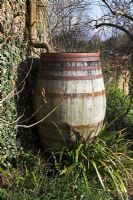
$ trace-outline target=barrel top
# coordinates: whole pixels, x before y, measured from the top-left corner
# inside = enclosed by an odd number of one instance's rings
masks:
[[[53,53],[43,53],[41,54],[41,58],[45,57],[50,58],[54,58],[52,57],[57,58],[57,57],[64,58],[72,58],[87,57],[99,57],[100,53],[79,53],[81,52],[74,53],[76,52],[72,53],[66,53],[68,52],[63,53],[65,52],[62,53],[58,52],[60,53],[56,52],[51,52]]]
[[[100,53],[63,53],[54,52],[50,53],[42,53],[41,56],[41,60],[46,61],[71,61],[69,62],[77,61],[75,62],[82,61],[99,61],[100,59]]]

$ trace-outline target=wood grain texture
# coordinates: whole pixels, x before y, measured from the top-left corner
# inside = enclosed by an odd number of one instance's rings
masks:
[[[41,140],[43,147],[60,147],[66,143],[70,143],[77,139],[82,139],[87,142],[98,134],[102,126],[103,121],[105,116],[106,104],[106,99],[104,83],[103,79],[102,70],[99,64],[100,62],[99,54],[80,53],[80,55],[76,53],[71,55],[67,53],[66,56],[67,59],[74,57],[77,61],[72,62],[67,60],[66,64],[62,64],[63,57],[65,53],[56,55],[54,52],[53,58],[51,54],[48,58],[53,60],[56,57],[56,62],[57,66],[62,68],[56,70],[56,64],[51,65],[51,61],[47,61],[47,55],[49,54],[42,54],[45,59],[41,57],[41,64],[38,70],[36,90],[34,101],[34,109],[36,110],[41,105],[43,106],[36,115],[36,120],[38,121],[46,115],[53,109],[58,105],[58,109],[53,113],[42,123],[38,125],[38,129]],[[88,61],[83,61],[83,65],[78,63],[78,58],[83,56]],[[90,63],[90,57],[96,58],[92,62],[89,71],[88,60]],[[85,67],[83,66],[88,66],[86,70],[82,70],[81,67]],[[50,71],[47,66],[51,67]],[[70,70],[67,69],[69,65]],[[79,64],[81,69],[79,70]],[[63,63],[65,63],[64,59]],[[77,66],[77,70],[75,69]],[[70,69],[74,68],[74,70]]]

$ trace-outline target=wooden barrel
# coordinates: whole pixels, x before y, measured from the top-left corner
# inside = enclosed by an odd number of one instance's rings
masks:
[[[105,90],[100,60],[99,53],[43,53],[41,56],[41,63],[38,70],[35,93],[34,104],[34,109],[36,113],[36,121],[40,121],[42,119],[50,113],[51,113],[48,117],[38,124],[38,130],[41,142],[44,148],[50,147],[54,148],[62,146],[65,144],[70,144],[73,140],[78,139],[88,142],[98,134],[100,130],[105,116],[106,104]],[[54,108],[56,110],[53,112]]]

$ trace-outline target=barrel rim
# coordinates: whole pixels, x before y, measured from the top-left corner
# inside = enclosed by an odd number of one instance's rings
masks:
[[[46,57],[49,58],[58,58],[56,57],[63,58],[72,58],[87,57],[99,57],[100,55],[101,54],[97,52],[93,53],[75,52],[74,53],[66,52],[61,53],[59,52],[53,52],[51,53],[43,53],[39,56],[42,58]]]

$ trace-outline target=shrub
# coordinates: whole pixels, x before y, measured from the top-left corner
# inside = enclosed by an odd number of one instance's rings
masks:
[[[128,114],[125,116],[123,122],[125,127],[127,127],[129,137],[132,139],[133,139],[133,134],[132,136],[133,128],[133,107],[132,107]]]
[[[122,129],[123,125],[123,120],[126,115],[127,115],[130,110],[131,104],[131,100],[129,96],[127,96],[120,90],[115,82],[111,82],[108,87],[107,90],[107,104],[106,115],[105,120],[106,118],[106,123],[111,126],[111,129],[118,129],[118,130]]]

